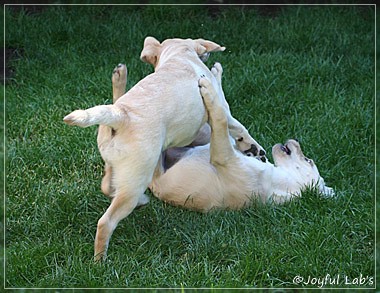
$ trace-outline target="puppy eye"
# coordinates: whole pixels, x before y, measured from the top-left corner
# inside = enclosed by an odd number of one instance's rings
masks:
[[[243,141],[243,137],[241,137],[237,139],[239,142]]]

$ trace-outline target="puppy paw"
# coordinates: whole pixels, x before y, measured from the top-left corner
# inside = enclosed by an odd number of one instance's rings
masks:
[[[112,83],[115,85],[124,85],[126,84],[127,74],[127,69],[126,65],[120,63],[119,65],[115,67],[112,73]]]
[[[63,120],[66,124],[74,126],[74,125],[82,127],[86,127],[89,126],[88,123],[88,113],[84,110],[76,110],[69,114],[70,115],[65,116]]]
[[[212,105],[214,101],[215,97],[215,92],[211,83],[207,78],[203,77],[201,77],[201,78],[199,81],[199,85],[201,94],[206,105],[208,107]]]
[[[211,69],[212,74],[216,77],[219,82],[221,81],[223,70],[222,65],[218,62],[217,61]]]
[[[236,138],[236,144],[238,149],[243,153],[248,156],[254,157],[263,162],[267,161],[266,155],[266,151],[248,134],[247,135],[243,135]]]
[[[256,158],[256,159],[265,163],[269,160],[267,159],[265,151],[261,150],[258,153],[257,151],[255,156],[250,150],[246,151],[243,153],[247,156]]]

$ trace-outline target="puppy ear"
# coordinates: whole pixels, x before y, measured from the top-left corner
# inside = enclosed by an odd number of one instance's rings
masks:
[[[204,53],[213,52],[224,51],[226,48],[219,45],[211,41],[206,40],[202,39],[197,39],[196,42],[197,43],[196,50],[199,56],[206,54]]]
[[[160,52],[161,46],[160,42],[153,37],[146,37],[144,42],[144,46],[140,56],[140,58],[143,62],[148,63],[154,66],[155,68]]]

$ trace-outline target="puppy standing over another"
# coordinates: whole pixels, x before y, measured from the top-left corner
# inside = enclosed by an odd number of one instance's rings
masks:
[[[186,149],[207,144],[210,142],[211,130],[210,125],[204,124],[193,142],[186,147],[176,147],[170,148],[163,153],[167,160],[171,160],[170,164],[174,164],[177,157],[179,158],[184,153]],[[119,64],[113,71],[112,76],[113,104],[125,93],[127,80],[127,69],[124,64]],[[255,156],[259,159],[265,162],[266,160],[265,153],[263,150],[257,151],[256,146],[248,144],[243,140],[236,137],[234,143],[239,150],[250,156]],[[113,191],[112,184],[112,168],[105,162],[104,174],[101,185],[101,189],[104,194],[109,197],[111,196]],[[101,151],[103,144],[107,144],[112,138],[113,134],[111,128],[100,124],[97,139],[98,147]],[[212,69],[213,75],[217,78],[218,84],[221,84],[221,78],[222,68],[220,63],[216,63]],[[229,113],[229,107],[227,101],[225,100],[224,93],[220,86],[220,93],[224,105],[227,105],[226,109]]]
[[[207,78],[202,78],[199,82],[202,94],[208,113],[211,130],[211,140],[209,145],[183,149],[182,153],[177,152],[174,164],[166,164],[171,161],[169,152],[162,159],[156,170],[150,187],[154,195],[160,199],[174,205],[205,212],[215,208],[234,209],[239,209],[250,204],[253,198],[259,198],[264,201],[272,200],[279,203],[289,200],[293,197],[300,195],[302,189],[309,185],[316,185],[321,193],[330,196],[334,194],[333,189],[326,186],[314,162],[310,159],[304,156],[299,143],[295,140],[288,140],[285,145],[277,144],[272,148],[275,165],[265,163],[253,157],[249,157],[237,150],[232,141],[228,129],[228,114],[223,104],[224,97],[219,95]],[[211,71],[221,77],[221,66],[216,66]],[[182,157],[177,156],[180,153]]]
[[[67,124],[85,127],[98,124],[110,127],[112,136],[110,141],[101,141],[100,151],[108,169],[112,171],[111,188],[115,190],[112,195],[113,199],[105,214],[99,219],[95,241],[95,261],[105,258],[110,238],[119,221],[128,216],[136,206],[146,204],[149,199],[144,193],[152,179],[155,168],[163,151],[171,147],[188,145],[195,139],[201,127],[207,120],[207,114],[199,91],[198,82],[200,76],[204,76],[217,86],[217,81],[210,71],[200,60],[211,52],[222,51],[226,49],[213,42],[201,39],[168,39],[161,43],[151,37],[146,37],[141,55],[142,60],[151,64],[155,67],[155,72],[149,75],[140,81],[112,105],[103,105],[84,110],[77,110],[66,116],[64,120]],[[231,133],[250,145],[254,144],[258,153],[262,149],[243,126],[229,114],[228,119]],[[101,134],[108,130],[101,129]]]

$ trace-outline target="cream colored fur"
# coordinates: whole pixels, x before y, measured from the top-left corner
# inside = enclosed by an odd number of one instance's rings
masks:
[[[105,193],[113,191],[111,205],[99,220],[95,240],[95,259],[99,260],[105,258],[110,238],[119,221],[128,216],[137,206],[147,204],[148,198],[144,193],[152,179],[154,171],[157,165],[162,152],[171,147],[179,147],[188,145],[193,142],[202,127],[208,119],[202,98],[199,91],[198,80],[202,75],[217,87],[218,81],[202,61],[210,52],[223,51],[225,48],[213,42],[201,39],[168,39],[161,43],[152,37],[146,37],[141,55],[142,60],[151,64],[155,67],[155,72],[144,78],[122,96],[112,105],[102,105],[84,110],[76,110],[64,118],[64,123],[85,127],[98,124],[102,125],[98,139],[100,152],[110,173],[103,180]],[[245,127],[230,115],[227,116],[230,134],[250,146],[254,145],[258,151],[264,151],[261,147],[249,134]],[[223,107],[227,108],[228,104],[223,102]],[[111,184],[106,183],[111,176]]]
[[[301,194],[301,190],[307,186],[316,185],[321,193],[328,195],[334,195],[333,190],[326,186],[314,162],[304,156],[299,143],[295,140],[288,140],[285,145],[277,144],[272,149],[275,165],[268,162],[264,163],[252,157],[247,156],[237,149],[230,137],[228,130],[228,112],[223,104],[224,98],[220,96],[210,81],[206,78],[202,78],[199,83],[201,88],[201,92],[208,112],[209,122],[212,130],[210,144],[191,148],[184,149],[177,163],[165,170],[165,161],[169,158],[161,157],[161,163],[156,170],[152,183],[150,187],[155,196],[162,200],[174,205],[205,212],[215,208],[232,209],[239,209],[249,205],[254,198],[281,203]],[[168,152],[165,156],[171,156]]]
[[[113,100],[114,104],[120,97],[124,95],[126,90],[127,76],[127,69],[124,64],[120,64],[116,67],[115,67],[112,73],[112,80]],[[114,190],[112,187],[112,169],[110,165],[105,161],[104,175],[102,179],[101,185],[101,189],[104,194],[110,197]],[[109,126],[100,125],[98,130],[97,143],[99,149],[103,149],[103,145],[108,145],[114,134],[112,128],[108,127]]]

